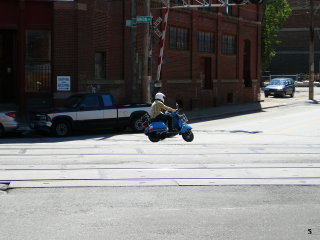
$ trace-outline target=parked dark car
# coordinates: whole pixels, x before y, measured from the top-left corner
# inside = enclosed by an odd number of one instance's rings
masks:
[[[270,83],[265,87],[264,91],[265,97],[272,96],[279,96],[283,97],[286,95],[290,95],[290,97],[294,97],[295,90],[295,86],[294,81],[292,78],[275,78],[270,81]]]

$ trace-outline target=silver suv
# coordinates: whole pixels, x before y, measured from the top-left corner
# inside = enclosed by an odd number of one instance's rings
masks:
[[[293,79],[291,78],[275,78],[270,81],[270,83],[265,87],[264,91],[265,97],[272,96],[280,96],[284,97],[286,95],[290,95],[290,97],[294,97],[295,89],[295,84]]]

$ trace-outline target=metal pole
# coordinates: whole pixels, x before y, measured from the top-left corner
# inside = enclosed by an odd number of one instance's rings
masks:
[[[144,72],[142,88],[143,96],[143,101],[147,103],[151,102],[150,93],[150,87],[151,77],[149,74],[149,65],[150,45],[150,23],[144,23],[144,36],[143,45],[144,43],[143,50],[143,63],[144,68],[143,70]],[[144,0],[144,15],[146,16],[150,16],[150,0]]]
[[[138,102],[137,82],[137,52],[136,48],[137,48],[136,44],[137,40],[137,31],[136,26],[132,26],[131,29],[131,74],[131,79],[132,93],[131,98],[132,102]],[[137,14],[136,5],[136,0],[131,0],[131,19],[135,19]]]
[[[310,0],[310,32],[309,51],[309,100],[314,100],[314,56],[315,52],[314,45],[314,0]]]

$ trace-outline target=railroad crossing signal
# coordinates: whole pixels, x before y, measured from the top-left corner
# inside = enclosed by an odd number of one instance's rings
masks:
[[[160,38],[162,37],[162,33],[158,28],[158,27],[162,21],[162,19],[163,18],[159,17],[158,18],[153,24],[153,32]]]
[[[157,26],[162,22],[162,18],[160,17],[158,17],[158,18],[153,24],[154,29],[155,27],[159,27]]]

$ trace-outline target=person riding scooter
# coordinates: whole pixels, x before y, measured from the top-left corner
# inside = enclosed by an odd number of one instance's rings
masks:
[[[164,102],[165,95],[163,93],[159,92],[155,94],[155,101],[152,103],[150,117],[156,121],[162,121],[166,123],[169,129],[169,131],[173,131],[173,120],[171,114],[164,114],[163,111],[166,110],[171,112],[175,112],[176,110],[172,108],[165,105]]]

